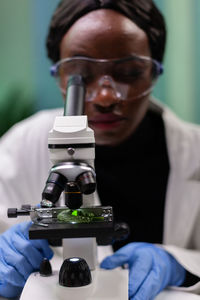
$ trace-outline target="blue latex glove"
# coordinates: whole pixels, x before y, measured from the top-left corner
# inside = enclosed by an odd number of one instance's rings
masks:
[[[28,230],[32,223],[33,222],[25,222],[16,225],[12,227],[4,233],[0,235],[0,296],[10,298],[19,296],[22,290],[29,275],[34,271],[38,270],[41,262],[43,259],[45,257],[49,259],[53,257],[53,253],[48,244],[47,240],[29,240],[28,235]]]
[[[111,256],[104,259],[101,264],[101,267],[107,269],[111,269],[127,264],[129,265],[129,298],[132,300],[149,300],[154,299],[156,295],[166,287],[174,285],[174,286],[178,286],[182,284],[185,278],[186,271],[173,257],[164,250],[152,244],[144,243],[130,243],[120,249]]]

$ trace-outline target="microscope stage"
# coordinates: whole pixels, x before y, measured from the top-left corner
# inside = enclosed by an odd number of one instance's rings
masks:
[[[78,223],[80,224],[60,223],[48,224],[48,227],[44,227],[34,224],[30,227],[29,232],[29,239],[54,239],[73,238],[96,237],[98,245],[104,245],[111,244],[113,239],[114,229],[113,222],[99,222],[97,223]]]

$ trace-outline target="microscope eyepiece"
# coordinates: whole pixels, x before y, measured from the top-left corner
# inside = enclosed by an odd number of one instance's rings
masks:
[[[84,110],[85,94],[85,86],[83,81],[82,76],[78,75],[73,75],[69,78],[67,86],[65,103],[64,110],[64,116],[79,116],[83,115]]]
[[[83,79],[81,75],[79,75],[75,74],[77,75],[72,75],[70,76],[67,84],[68,84],[68,87],[72,86],[71,85],[75,86],[79,86],[79,85],[84,87]]]

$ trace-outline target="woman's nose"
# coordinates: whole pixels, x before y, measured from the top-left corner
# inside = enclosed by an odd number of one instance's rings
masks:
[[[99,80],[97,92],[94,99],[93,98],[93,103],[96,105],[109,108],[114,106],[118,103],[119,99],[117,97],[117,92],[113,81],[111,77],[107,76],[104,76]]]
[[[93,104],[96,110],[97,111],[101,113],[109,113],[113,112],[117,104],[118,103],[114,103],[108,106],[102,105],[102,103],[100,104],[95,103]]]

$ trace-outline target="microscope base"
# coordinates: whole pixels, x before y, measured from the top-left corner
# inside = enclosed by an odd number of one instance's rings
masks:
[[[54,300],[103,300],[101,299],[108,300],[128,300],[128,270],[124,270],[120,269],[108,270],[98,269],[92,272],[92,284],[83,287],[77,288],[72,288],[60,286],[58,283],[58,271],[54,271],[52,276],[46,277],[42,277],[38,272],[31,274],[27,281],[20,298],[20,300],[44,300],[42,299]]]

